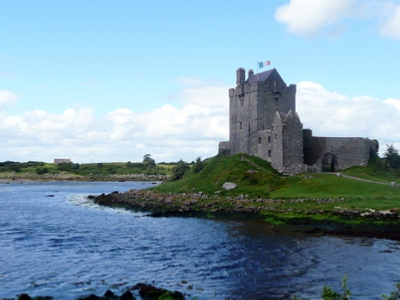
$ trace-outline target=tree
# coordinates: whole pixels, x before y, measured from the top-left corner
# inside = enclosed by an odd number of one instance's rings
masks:
[[[400,156],[397,149],[392,145],[394,144],[389,144],[391,145],[387,145],[387,148],[384,153],[383,156],[386,162],[386,165],[396,170],[400,169]]]
[[[176,181],[182,179],[184,175],[190,168],[188,164],[186,163],[181,159],[176,165],[176,166],[172,168],[172,174],[170,180],[172,181]]]
[[[155,166],[156,164],[155,165],[155,160],[151,158],[151,155],[149,154],[145,154],[143,157],[143,164],[146,166]]]
[[[370,152],[370,158],[373,159],[374,159],[379,157],[378,152],[379,154],[379,141],[375,139],[371,141],[374,143],[374,147],[371,147]]]
[[[202,160],[201,162],[201,157],[199,157],[195,160],[197,161],[195,162],[193,167],[193,171],[196,173],[200,172],[204,167]]]

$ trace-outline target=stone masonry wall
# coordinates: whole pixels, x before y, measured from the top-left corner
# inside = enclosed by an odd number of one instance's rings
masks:
[[[286,174],[297,174],[305,171],[303,160],[303,128],[297,113],[290,112],[283,121],[282,150],[283,164],[283,168],[282,172]]]
[[[335,158],[335,162],[334,171],[342,170],[350,167],[359,165],[364,166],[368,164],[371,151],[374,145],[372,141],[366,138],[333,137],[312,137],[304,142],[308,144],[304,146],[304,160],[307,165],[312,166],[311,169],[318,171],[322,171],[322,161],[325,154],[330,153],[334,154]]]
[[[250,154],[261,158],[269,162],[271,162],[272,142],[272,131],[270,130],[260,130],[259,132],[258,130],[256,137],[252,140],[251,149],[252,150]]]
[[[218,154],[219,155],[224,155],[228,156],[232,155],[230,153],[230,142],[228,141],[222,141],[219,143]]]
[[[283,133],[283,125],[281,117],[279,113],[277,112],[274,119],[273,123],[272,138],[271,136],[272,142],[272,151],[271,166],[275,169],[280,172],[284,172],[283,157],[283,149],[282,145]]]

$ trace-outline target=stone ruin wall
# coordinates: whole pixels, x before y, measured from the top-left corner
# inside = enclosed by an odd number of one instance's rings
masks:
[[[229,141],[222,141],[219,143],[218,154],[218,155],[222,155],[231,156],[230,145]]]
[[[275,116],[273,124],[273,130],[271,140],[272,138],[272,151],[271,166],[276,170],[282,173],[283,173],[284,163],[282,139],[283,139],[283,124],[279,114],[278,112]]]
[[[334,137],[314,137],[304,133],[304,163],[309,166],[307,170],[318,172],[322,171],[324,155],[330,153],[334,155],[335,159],[334,167],[333,171],[343,170],[355,166],[367,166],[372,151],[374,151],[375,145],[373,141],[367,138]]]
[[[293,112],[287,116],[287,119],[284,124],[283,131],[283,138],[282,142],[283,146],[283,153],[282,153],[284,162],[283,169],[283,173],[288,174],[297,174],[305,171],[305,168],[303,156],[303,126],[297,114]]]

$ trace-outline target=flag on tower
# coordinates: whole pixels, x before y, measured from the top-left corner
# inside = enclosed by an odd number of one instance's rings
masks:
[[[270,61],[266,61],[264,62],[258,62],[259,69],[260,68],[262,68],[266,66],[269,66],[271,62]]]

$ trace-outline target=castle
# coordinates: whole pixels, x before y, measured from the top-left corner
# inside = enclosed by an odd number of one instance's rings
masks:
[[[326,171],[330,172],[342,170],[357,165],[366,166],[370,156],[378,151],[378,142],[367,138],[333,137],[313,137],[311,129],[304,129],[296,110],[296,85],[292,84],[287,86],[275,68],[255,75],[253,71],[249,69],[247,81],[244,68],[239,68],[236,73],[236,88],[229,89],[230,113],[230,126],[229,141],[219,142],[219,154],[232,155],[243,153],[259,157],[271,163],[272,167],[283,174],[298,174],[306,171],[319,172]]]

